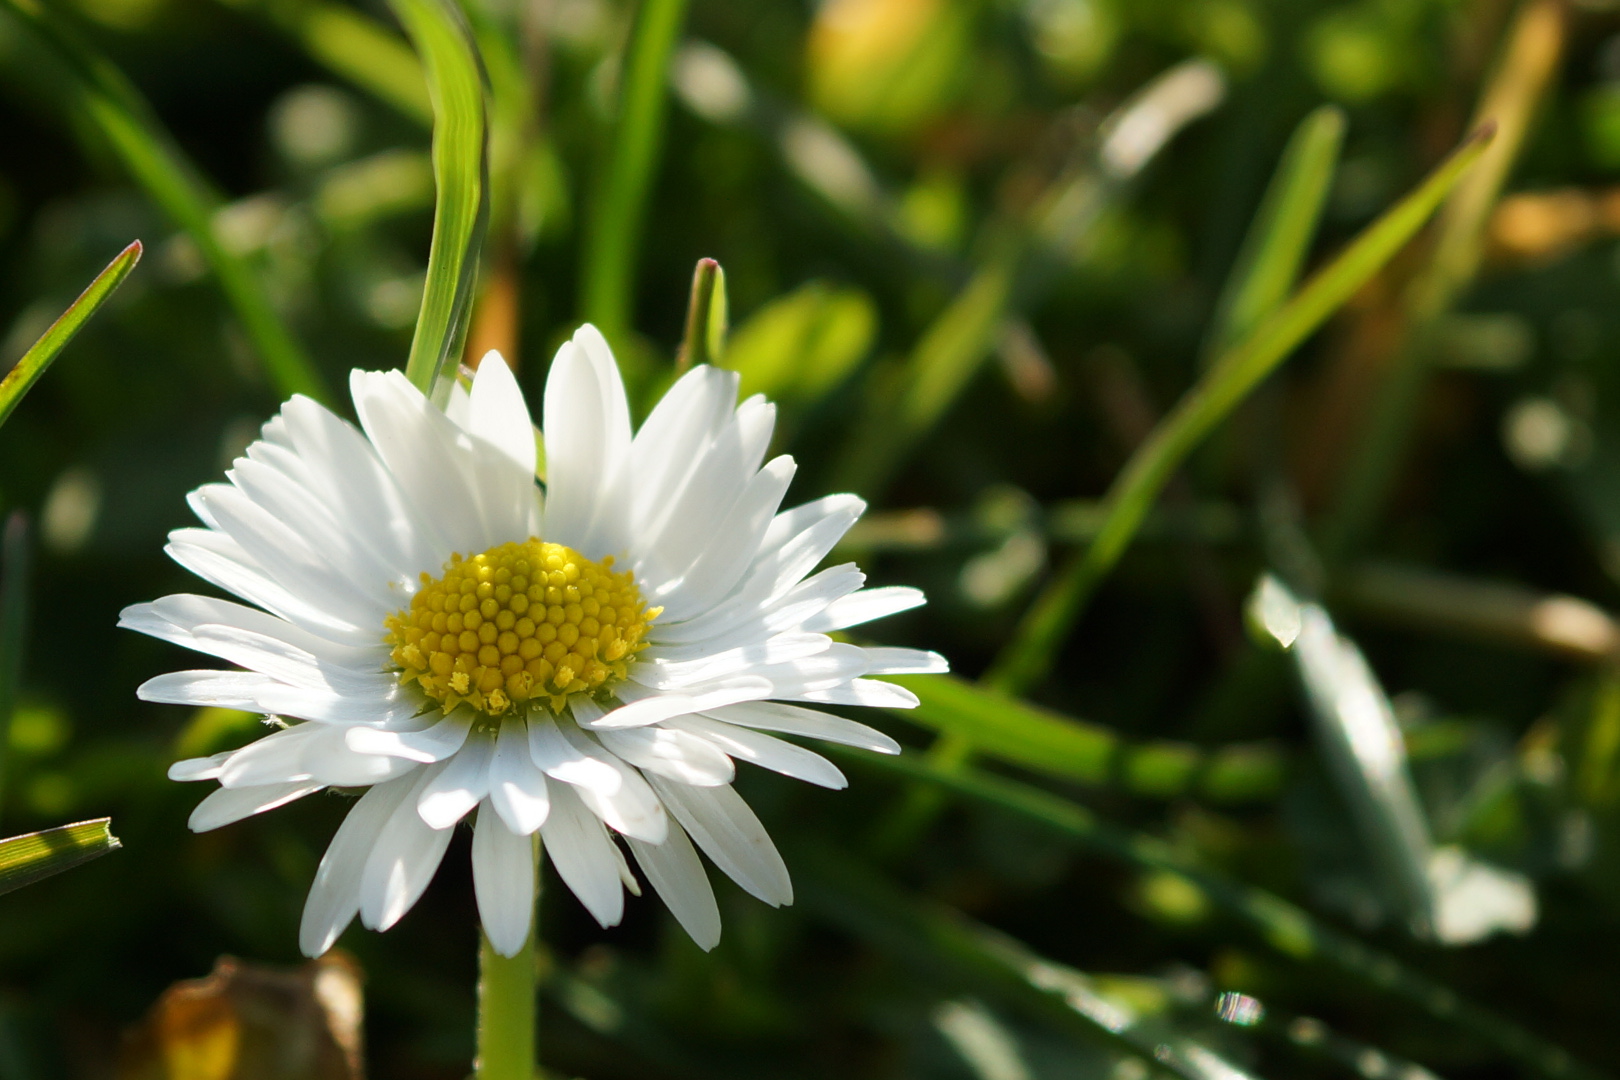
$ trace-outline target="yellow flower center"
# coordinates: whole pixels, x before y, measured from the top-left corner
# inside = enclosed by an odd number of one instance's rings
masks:
[[[437,580],[423,572],[422,586],[409,607],[386,618],[386,638],[403,684],[415,683],[448,712],[464,700],[491,717],[530,703],[547,701],[559,712],[568,694],[592,693],[625,678],[650,624],[663,609],[646,609],[630,571],[614,571],[611,555],[598,564],[563,545],[532,539],[504,544],[469,559],[455,553]]]

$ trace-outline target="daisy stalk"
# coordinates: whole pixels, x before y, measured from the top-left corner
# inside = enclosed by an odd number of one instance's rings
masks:
[[[455,384],[443,411],[399,371],[351,373],[358,428],[307,397],[291,398],[225,476],[189,496],[201,526],[170,533],[170,557],[244,603],[183,593],[125,609],[120,624],[233,664],[157,676],[137,690],[146,701],[260,711],[278,729],[243,748],[174,764],[172,779],[219,782],[190,816],[194,831],[214,829],[331,787],[361,791],[320,862],[304,909],[299,946],[311,957],[326,951],[354,919],[381,931],[403,919],[429,884],[459,822],[471,823],[473,884],[488,949],[480,1035],[484,1078],[526,1075],[532,1068],[532,954],[538,845],[561,881],[604,928],[622,920],[625,894],[650,884],[694,942],[709,950],[721,937],[720,915],[699,851],[752,895],[776,907],[794,898],[788,871],[762,824],[732,786],[738,760],[833,789],[848,783],[835,764],[781,735],[898,753],[893,739],[826,706],[915,707],[916,696],[880,676],[946,671],[937,653],[835,642],[832,634],[923,603],[912,587],[869,588],[852,562],[814,571],[865,508],[855,495],[835,495],[781,510],[796,465],[787,455],[765,462],[776,410],[760,395],[738,403],[738,374],[700,363],[684,373],[634,432],[618,367],[603,335],[587,324],[557,351],[541,402],[547,485],[537,485],[535,429],[520,387],[499,353],[486,354],[468,388]]]

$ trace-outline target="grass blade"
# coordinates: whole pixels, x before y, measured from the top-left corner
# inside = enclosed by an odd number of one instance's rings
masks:
[[[1209,337],[1211,356],[1219,355],[1245,336],[1287,299],[1294,287],[1311,244],[1332,183],[1344,137],[1346,121],[1342,109],[1327,104],[1313,111],[1296,127],[1247,234],[1217,306]]]
[[[406,367],[407,378],[427,395],[447,396],[450,383],[439,376],[454,369],[468,328],[478,268],[478,258],[487,217],[487,138],[484,81],[472,38],[458,12],[444,0],[393,0],[392,6],[423,60],[434,116],[432,155],[436,187],[435,213],[423,299]]]
[[[1132,456],[1109,490],[1106,520],[1094,543],[1071,559],[1035,601],[986,677],[988,685],[1009,695],[1019,693],[1045,675],[1065,635],[1094,590],[1125,550],[1169,478],[1195,446],[1282,361],[1349,299],[1419,230],[1489,145],[1495,130],[1489,126],[1477,130],[1414,190],[1360,234],[1341,254],[1315,274],[1291,299],[1240,342],[1222,354]]]
[[[630,323],[637,249],[647,196],[660,151],[670,61],[686,12],[687,0],[642,0],[622,66],[623,78],[606,171],[592,213],[584,255],[583,279],[583,313],[617,347]]]
[[[1178,742],[1129,743],[1108,727],[1072,718],[1022,701],[1008,699],[952,675],[888,677],[916,693],[921,703],[913,710],[895,710],[895,715],[970,744],[975,752],[1052,777],[1094,785],[1119,785],[1134,793],[1160,798],[1192,794],[1226,802],[1274,797],[1282,783],[1284,763],[1274,747],[1261,743],[1209,750]]]
[[[21,400],[78,331],[120,285],[140,259],[143,249],[138,239],[124,249],[90,284],[0,381],[0,426],[4,423]]]
[[[0,807],[3,807],[3,799],[10,762],[10,738],[27,640],[28,602],[28,586],[31,573],[31,549],[27,517],[20,512],[13,512],[7,519],[0,537]]]
[[[92,860],[123,846],[110,830],[110,818],[103,817],[0,840],[0,893],[9,892]]]
[[[212,224],[222,201],[173,141],[142,96],[124,74],[59,15],[34,0],[3,0],[7,7],[30,27],[69,71],[75,105],[108,142],[139,185],[195,242],[282,396],[301,393],[327,401],[326,388],[312,362],[270,302],[249,266],[219,243]]]
[[[911,780],[1036,823],[1095,852],[1140,868],[1175,873],[1193,883],[1213,903],[1248,926],[1270,948],[1297,961],[1323,963],[1377,990],[1410,1003],[1431,1016],[1456,1025],[1544,1080],[1608,1080],[1605,1076],[1507,1018],[1461,997],[1453,990],[1410,968],[1394,955],[1372,947],[1315,919],[1310,913],[1278,895],[1212,871],[1178,853],[1171,845],[1154,837],[1114,828],[1084,807],[1036,787],[969,768],[941,768],[914,754],[891,757],[851,749],[827,748],[835,756]]]
[[[711,257],[698,260],[694,273],[683,340],[676,357],[676,371],[683,371],[695,364],[717,364],[724,350],[728,326],[728,307],[724,271],[720,264]]]

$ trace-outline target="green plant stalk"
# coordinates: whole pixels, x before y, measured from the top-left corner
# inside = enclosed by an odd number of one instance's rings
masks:
[[[0,425],[4,424],[18,404],[77,332],[121,284],[141,258],[143,247],[137,239],[123,250],[90,284],[0,381]]]
[[[534,933],[532,929],[523,949],[510,958],[500,956],[480,931],[480,977],[478,989],[477,1080],[532,1080],[535,1074],[536,1044],[535,1032],[537,983],[534,950]]]
[[[622,66],[622,81],[604,180],[594,204],[584,251],[583,284],[583,313],[616,347],[621,343],[630,323],[638,243],[649,190],[660,151],[671,56],[685,18],[688,0],[642,0]]]
[[[1064,637],[1095,589],[1126,549],[1168,480],[1193,448],[1313,332],[1346,301],[1416,233],[1490,143],[1495,128],[1487,126],[1476,131],[1414,191],[1365,230],[1337,258],[1319,271],[1284,305],[1245,338],[1220,356],[1134,453],[1109,490],[1107,515],[1094,543],[1070,559],[1034,602],[983,681],[988,687],[1012,697],[1022,693],[1047,673]]]
[[[1330,566],[1342,563],[1362,545],[1379,512],[1405,453],[1427,386],[1441,320],[1476,275],[1491,211],[1525,140],[1535,110],[1557,72],[1563,45],[1565,15],[1558,0],[1529,0],[1521,6],[1507,37],[1508,45],[1476,112],[1475,123],[1493,122],[1501,133],[1466,181],[1459,184],[1440,221],[1439,234],[1429,264],[1407,292],[1408,333],[1377,393],[1368,424],[1344,473],[1320,539],[1323,558]]]
[[[488,215],[487,132],[484,83],[475,44],[459,12],[445,0],[392,0],[392,6],[424,62],[434,117],[432,152],[436,190],[434,219],[423,299],[405,370],[408,379],[427,396],[442,404],[448,397],[452,377],[460,356],[471,314],[481,245]]]
[[[110,831],[110,818],[104,817],[0,840],[0,894],[9,892],[79,865],[120,848],[122,844]]]
[[[1248,334],[1284,302],[1295,287],[1329,193],[1343,141],[1346,122],[1342,109],[1326,104],[1311,112],[1294,130],[1248,232],[1219,301],[1208,341],[1210,358],[1218,356]]]
[[[313,363],[277,313],[247,263],[224,248],[213,232],[213,217],[222,202],[165,131],[135,87],[114,64],[36,0],[2,0],[33,29],[69,70],[78,106],[103,135],[139,185],[195,242],[256,350],[260,354],[278,391],[283,395],[302,393],[325,402],[330,396]]]
[[[1316,920],[1311,914],[1280,896],[1212,871],[1181,855],[1165,840],[1114,828],[1083,807],[1037,787],[972,769],[941,770],[914,754],[892,757],[847,748],[827,747],[833,755],[899,777],[940,788],[952,794],[1032,821],[1093,851],[1140,868],[1170,872],[1188,879],[1214,904],[1247,925],[1270,949],[1299,962],[1322,962],[1359,981],[1412,1004],[1433,1017],[1455,1025],[1546,1080],[1610,1080],[1604,1074],[1574,1059],[1568,1052],[1489,1009],[1466,1000],[1450,988],[1406,966],[1400,959]]]
[[[727,302],[724,273],[720,264],[712,258],[701,258],[695,267],[682,343],[676,357],[676,372],[683,372],[695,364],[717,363],[723,350],[727,327]]]
[[[0,807],[3,807],[5,786],[10,766],[10,733],[22,674],[27,635],[28,584],[31,573],[31,555],[27,517],[20,512],[14,512],[7,518],[0,540]]]

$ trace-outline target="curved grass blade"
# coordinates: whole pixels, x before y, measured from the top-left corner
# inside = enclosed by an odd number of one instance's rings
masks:
[[[591,216],[582,274],[584,315],[617,347],[628,327],[632,306],[637,247],[649,189],[661,146],[670,61],[686,12],[687,0],[642,0],[622,67],[623,79],[606,172]]]
[[[1607,1080],[1611,1079],[1502,1015],[1462,998],[1456,991],[1412,969],[1392,954],[1372,947],[1315,919],[1310,913],[1282,897],[1211,870],[1183,856],[1164,840],[1112,827],[1084,807],[1037,787],[970,768],[940,767],[920,755],[887,756],[848,748],[826,747],[830,754],[997,809],[1040,825],[1096,853],[1142,868],[1176,873],[1198,887],[1211,903],[1247,925],[1270,948],[1296,961],[1323,963],[1369,986],[1414,1005],[1432,1017],[1455,1025],[1544,1080]]]
[[[111,295],[139,261],[143,251],[140,240],[136,240],[123,250],[90,284],[0,381],[0,425],[4,424],[17,405],[77,332]]]
[[[1018,694],[1045,675],[1065,635],[1096,588],[1124,552],[1168,480],[1193,448],[1335,311],[1345,304],[1424,224],[1490,144],[1495,128],[1488,124],[1475,132],[1414,190],[1361,233],[1341,254],[1310,278],[1290,300],[1236,345],[1225,351],[1138,448],[1109,489],[1106,521],[1092,545],[1072,558],[1034,602],[986,677],[987,684],[1009,695]]]
[[[249,339],[262,358],[280,395],[301,393],[326,401],[330,397],[312,361],[273,307],[249,266],[221,244],[214,234],[214,215],[223,203],[163,127],[144,98],[121,71],[61,17],[35,0],[3,0],[39,37],[68,70],[75,105],[108,142],[139,185],[189,235],[212,270]]]
[[[1228,803],[1275,797],[1283,780],[1284,762],[1275,746],[1259,743],[1208,750],[1184,743],[1165,741],[1132,744],[1106,726],[1069,717],[1023,701],[1006,698],[952,675],[885,677],[914,691],[921,703],[913,710],[895,710],[895,715],[940,732],[941,737],[965,741],[975,752],[1052,777],[1094,785],[1114,785],[1140,795],[1162,798],[1189,795]]]
[[[440,376],[452,372],[459,359],[470,316],[487,213],[487,131],[484,80],[471,35],[457,11],[444,0],[393,0],[392,6],[423,60],[434,116],[432,155],[436,187],[435,214],[422,304],[405,371],[412,383],[435,400],[447,398],[451,381]]]
[[[121,847],[121,841],[110,832],[110,818],[104,817],[0,840],[0,893],[6,893],[82,864]]]
[[[711,258],[699,259],[694,272],[683,339],[676,358],[676,371],[684,371],[695,364],[718,363],[724,350],[728,326],[728,305],[724,272],[719,262]]]
[[[31,546],[27,516],[20,512],[13,512],[7,519],[0,537],[0,806],[3,806],[3,798],[10,762],[10,736],[27,641],[28,587],[31,571]]]
[[[1219,355],[1245,336],[1285,301],[1293,289],[1315,234],[1336,170],[1346,124],[1342,109],[1326,104],[1311,112],[1296,128],[1287,145],[1239,253],[1217,306],[1209,338],[1211,356]]]

